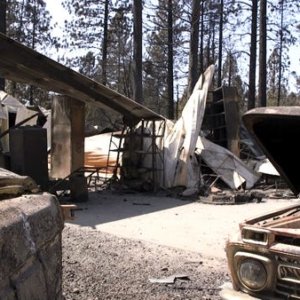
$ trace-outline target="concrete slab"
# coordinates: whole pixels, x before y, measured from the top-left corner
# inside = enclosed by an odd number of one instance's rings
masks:
[[[238,224],[247,218],[253,217],[275,209],[298,203],[299,199],[284,199],[279,200],[269,199],[265,199],[260,203],[251,203],[236,205],[213,205],[192,201],[183,201],[178,199],[167,197],[161,197],[143,194],[119,194],[107,192],[98,193],[90,193],[89,201],[78,205],[82,210],[76,212],[75,220],[68,222],[65,226],[78,226],[86,228],[88,230],[97,230],[112,234],[121,237],[146,241],[200,253],[201,255],[221,258],[225,258],[224,246],[228,237],[238,231]]]

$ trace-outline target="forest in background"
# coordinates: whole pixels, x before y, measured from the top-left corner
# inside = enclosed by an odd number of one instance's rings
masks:
[[[59,24],[52,21],[58,17],[50,14],[45,0],[0,0],[0,32],[41,53],[52,58],[93,79],[131,98],[170,119],[176,119],[189,96],[198,77],[211,63],[216,66],[213,89],[223,85],[236,87],[241,100],[242,112],[258,106],[285,105],[300,105],[300,61],[294,62],[290,48],[299,44],[300,30],[300,0],[246,0],[242,1],[234,0],[184,0],[175,1],[171,0],[79,0],[60,0],[68,16]],[[1,79],[0,88],[24,101],[50,108],[53,94],[37,88]],[[88,124],[117,129],[116,117],[100,109],[87,107],[86,118]]]

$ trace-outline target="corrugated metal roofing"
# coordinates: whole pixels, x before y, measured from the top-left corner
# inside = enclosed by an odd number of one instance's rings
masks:
[[[123,115],[129,120],[135,121],[143,119],[163,119],[164,117],[123,95],[65,66],[15,41],[0,33],[0,76],[4,78],[19,82],[31,84],[38,87],[74,98],[87,103],[91,103],[99,107],[111,109]]]

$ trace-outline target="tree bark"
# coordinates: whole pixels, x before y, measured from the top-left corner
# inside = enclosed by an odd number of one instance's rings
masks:
[[[0,0],[0,32],[4,34],[6,34],[6,15],[7,1],[5,0]],[[0,78],[0,90],[4,90],[5,88],[5,80],[4,78]]]
[[[282,68],[282,61],[283,43],[283,26],[284,8],[284,0],[281,1],[280,14],[281,18],[280,23],[281,28],[280,29],[280,37],[279,56],[279,68],[278,81],[277,100],[277,104],[279,107],[281,100],[281,94]]]
[[[200,27],[200,57],[199,72],[201,75],[204,71],[204,50],[203,52],[204,46],[204,0],[201,0],[201,10]]]
[[[256,60],[257,54],[256,56],[257,42],[257,16],[258,4],[258,0],[252,0],[252,11],[251,32],[251,42],[250,49],[249,78],[249,82],[248,103],[248,109],[251,109],[255,107],[256,77]]]
[[[133,66],[133,98],[136,102],[143,103],[143,97],[142,74],[142,1],[138,0],[134,0],[133,10],[134,26],[134,30],[133,34],[134,40]]]
[[[172,120],[173,118],[174,120],[174,104],[173,75],[173,4],[172,0],[168,0],[168,81],[168,112],[168,118]]]
[[[259,92],[258,94],[259,106],[266,107],[267,103],[267,95],[266,88],[267,90],[266,81],[267,72],[266,67],[266,60],[267,38],[267,28],[266,21],[267,1],[265,0],[260,0],[260,30],[259,51]]]
[[[222,52],[223,46],[222,48],[223,38],[223,13],[224,5],[223,0],[221,0],[220,3],[220,21],[219,28],[219,42],[218,61],[218,74],[217,85],[220,87],[222,84]]]
[[[109,0],[106,0],[104,6],[104,23],[103,28],[104,32],[103,33],[102,52],[102,84],[105,85],[107,84],[107,53],[108,35],[108,6]]]
[[[200,1],[202,0],[193,0],[192,5],[192,14],[191,27],[190,42],[189,63],[189,70],[188,91],[188,98],[192,93],[193,89],[197,81],[198,77],[198,59],[199,37],[199,32],[200,10]]]

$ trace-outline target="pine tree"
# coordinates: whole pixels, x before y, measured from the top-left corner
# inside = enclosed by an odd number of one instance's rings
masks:
[[[157,6],[151,8],[154,12],[154,16],[148,16],[149,22],[152,26],[148,29],[146,50],[147,54],[145,58],[144,67],[145,78],[144,81],[145,102],[149,107],[162,114],[174,118],[174,93],[173,91],[174,77],[178,70],[186,61],[185,56],[179,54],[182,50],[183,39],[182,36],[182,25],[180,21],[181,11],[182,8],[178,2],[171,2],[159,0]],[[170,32],[172,28],[172,37]],[[171,29],[171,21],[173,25]],[[171,65],[173,66],[173,70],[171,69]]]
[[[224,85],[231,86],[235,87],[240,98],[243,100],[245,96],[245,84],[244,84],[240,75],[238,64],[237,54],[234,54],[229,50],[226,57],[225,57],[223,66],[222,71],[223,76],[222,79],[222,84]],[[243,101],[239,104],[241,104],[241,109],[245,111],[244,105],[244,101]]]
[[[50,33],[53,28],[51,25],[51,18],[52,18],[46,8],[46,2],[43,0],[25,0],[19,1],[15,0],[13,1],[8,1],[7,10],[7,35],[12,38],[33,49],[42,52],[46,50],[50,46],[56,45],[57,41]]]
[[[0,32],[4,34],[6,34],[6,13],[7,1],[5,0],[0,0]],[[5,80],[4,78],[0,78],[0,90],[4,90],[5,88]]]
[[[267,47],[267,19],[266,21],[267,15],[267,0],[260,0],[259,15],[259,75],[258,98],[258,102],[259,106],[263,106],[263,107],[267,106],[267,88],[266,83],[267,71],[266,67]]]
[[[108,85],[119,92],[131,98],[133,95],[131,78],[132,72],[132,23],[131,6],[126,3],[121,3],[119,7],[115,9],[108,30],[108,47],[107,66],[109,70],[109,74],[107,74]]]
[[[193,0],[192,2],[191,25],[190,44],[189,63],[189,67],[188,88],[188,92],[187,90],[188,98],[192,93],[193,89],[198,79],[199,75],[198,61],[199,53],[198,55],[199,43],[199,36],[200,14],[200,8],[201,0]]]
[[[167,9],[167,18],[168,22],[167,29],[168,34],[167,43],[167,49],[168,49],[167,53],[168,67],[167,85],[168,105],[167,116],[170,120],[174,119],[174,67],[173,47],[174,49],[173,40],[173,0],[168,0]]]
[[[143,6],[141,0],[133,0],[133,21],[134,25],[133,36],[134,36],[133,43],[133,99],[139,103],[143,103],[143,95],[142,72],[142,46],[143,42],[142,37],[142,14]]]
[[[103,1],[93,0],[86,0],[82,1],[72,0],[64,0],[62,3],[64,7],[69,13],[69,18],[65,20],[64,39],[63,43],[64,47],[68,49],[69,54],[67,61],[69,65],[75,69],[79,67],[79,62],[78,58],[85,55],[90,52],[94,55],[97,61],[100,61],[103,54],[102,50],[105,25],[107,26],[108,12],[111,5],[110,1],[102,0]],[[105,52],[107,48],[104,46],[103,51]],[[104,69],[104,75],[105,73],[105,67]]]
[[[108,40],[107,35],[108,27],[109,7],[109,0],[105,0],[104,9],[104,13],[103,32],[102,51],[102,64],[101,62],[102,70],[102,84],[105,85],[107,84],[107,54]]]
[[[289,69],[290,65],[289,48],[297,42],[296,35],[295,36],[298,15],[300,11],[300,5],[299,1],[291,0],[282,0],[270,3],[269,5],[270,15],[270,21],[268,22],[272,24],[269,37],[274,44],[274,48],[270,57],[270,66],[272,66],[272,62],[276,53],[276,55],[278,64],[276,69],[276,73],[274,75],[274,69],[269,72],[273,72],[272,76],[277,78],[277,89],[276,93],[277,101],[277,105],[280,105],[286,94],[283,89],[287,80],[287,76],[291,75],[286,73]],[[273,88],[275,87],[271,87],[271,95],[275,95]],[[287,14],[290,18],[284,18]],[[273,80],[270,77],[269,81]]]
[[[46,53],[49,48],[54,47],[58,45],[58,40],[51,35],[51,31],[53,28],[51,25],[51,17],[46,8],[46,2],[43,0],[14,0],[7,2],[7,11],[6,34],[10,37],[29,47],[42,53]],[[21,99],[29,100],[31,104],[37,104],[48,105],[48,92],[44,90],[32,87],[25,84],[18,84],[14,82],[8,82],[7,88],[9,92]]]
[[[268,61],[268,83],[267,81],[268,87],[268,99],[269,105],[276,105],[277,94],[278,84],[279,84],[277,75],[279,70],[279,59],[280,61],[278,50],[274,49],[271,54]]]
[[[257,54],[256,52],[257,48],[257,24],[258,4],[258,0],[252,0],[252,5],[251,26],[251,40],[250,51],[249,72],[249,82],[248,103],[248,109],[251,109],[255,107],[256,91],[256,76]]]

